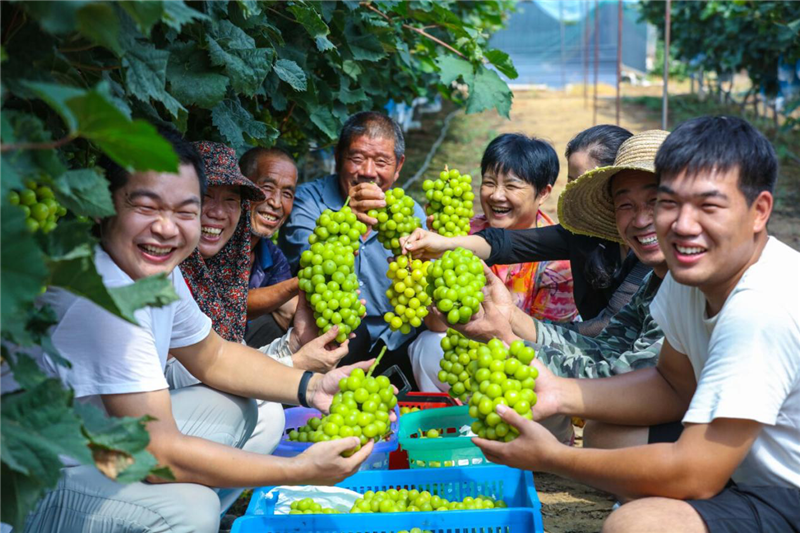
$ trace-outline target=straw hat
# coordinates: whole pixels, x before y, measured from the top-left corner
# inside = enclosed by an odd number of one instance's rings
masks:
[[[573,233],[591,236],[617,242],[625,243],[619,234],[616,224],[614,208],[609,185],[611,177],[623,170],[637,170],[655,173],[655,159],[657,151],[670,132],[660,130],[649,130],[633,136],[623,142],[618,151],[614,165],[592,169],[567,185],[558,201],[558,215],[560,224]]]

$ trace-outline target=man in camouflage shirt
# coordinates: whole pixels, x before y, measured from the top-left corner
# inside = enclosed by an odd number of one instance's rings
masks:
[[[562,327],[533,319],[506,302],[506,295],[490,280],[487,301],[476,318],[464,326],[454,326],[470,337],[485,340],[496,336],[508,343],[518,338],[528,341],[537,351],[537,358],[559,376],[583,378],[605,377],[655,365],[665,336],[650,314],[649,307],[667,271],[666,261],[655,236],[653,209],[657,190],[654,172],[655,154],[668,132],[652,130],[634,136],[622,143],[614,165],[591,170],[568,185],[559,199],[559,219],[566,228],[573,232],[625,243],[642,263],[653,268],[632,298],[597,337],[588,337]]]
[[[661,284],[663,275],[653,271],[645,277],[642,284],[629,303],[614,316],[604,330],[597,337],[589,337],[557,325],[534,321],[537,342],[533,344],[537,351],[539,360],[546,364],[556,375],[583,378],[605,377],[641,368],[654,366],[660,351],[664,336],[660,328],[650,314],[649,307]]]

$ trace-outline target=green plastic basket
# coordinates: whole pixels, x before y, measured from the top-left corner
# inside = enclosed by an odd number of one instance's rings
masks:
[[[399,442],[402,449],[408,452],[409,468],[431,468],[490,464],[479,448],[472,443],[471,437],[458,437],[458,432],[461,427],[470,425],[474,421],[468,414],[469,406],[452,407],[424,410],[403,415],[400,419],[399,434]],[[426,432],[432,428],[440,431],[440,437],[431,439],[417,437],[420,430]]]

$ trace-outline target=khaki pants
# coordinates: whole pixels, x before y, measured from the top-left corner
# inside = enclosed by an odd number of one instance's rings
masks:
[[[213,489],[202,485],[185,483],[150,484],[145,482],[121,484],[109,479],[92,466],[64,467],[57,487],[46,495],[26,522],[25,532],[136,533],[217,533],[221,509],[226,509],[222,500],[234,501],[242,489]],[[255,452],[270,453],[275,448],[266,449],[270,439],[257,439],[251,442],[260,414],[255,401],[223,393],[199,384],[170,391],[174,419],[183,434],[207,439],[222,444]],[[282,409],[275,403],[269,409],[275,413],[275,429],[279,425],[281,434],[284,422]]]

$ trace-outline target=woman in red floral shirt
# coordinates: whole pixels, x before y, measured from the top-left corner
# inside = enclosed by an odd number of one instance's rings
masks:
[[[503,134],[493,140],[486,149],[481,162],[482,181],[480,191],[480,201],[484,214],[473,218],[471,222],[471,234],[488,227],[508,229],[526,229],[552,225],[553,221],[540,210],[540,205],[550,194],[559,172],[558,156],[552,146],[544,141],[519,134]],[[572,275],[569,260],[559,260],[493,266],[492,270],[505,283],[519,307],[536,319],[552,322],[571,322],[578,314],[573,297]],[[448,389],[437,378],[438,364],[442,354],[439,344],[445,325],[426,321],[430,331],[421,333],[408,350],[419,389],[431,392]]]

